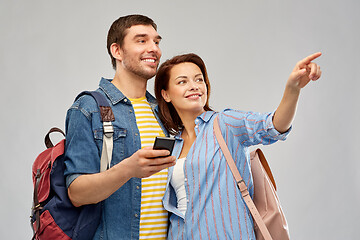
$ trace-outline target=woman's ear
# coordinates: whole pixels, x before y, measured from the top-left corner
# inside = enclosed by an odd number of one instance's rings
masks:
[[[169,103],[170,101],[171,103],[171,100],[166,90],[162,89],[161,92],[161,94],[164,100]]]
[[[122,61],[122,49],[121,49],[119,44],[115,43],[112,43],[110,47],[110,51],[112,56],[116,59],[120,61]]]

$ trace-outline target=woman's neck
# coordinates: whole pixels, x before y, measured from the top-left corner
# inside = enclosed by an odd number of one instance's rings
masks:
[[[194,139],[196,138],[195,129],[194,131],[195,125],[195,121],[198,116],[206,110],[203,110],[197,113],[195,112],[186,112],[178,113],[181,120],[184,128],[182,134],[182,136],[188,135],[186,136],[189,137],[189,139]]]
[[[196,138],[195,125],[195,120],[204,110],[198,113],[193,112],[181,113],[178,112],[182,122],[184,128],[183,129],[181,136],[184,142],[182,150],[180,154],[180,158],[185,157],[186,157],[192,145]]]

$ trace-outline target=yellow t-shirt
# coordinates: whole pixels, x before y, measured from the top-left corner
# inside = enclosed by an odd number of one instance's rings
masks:
[[[147,178],[142,178],[140,225],[139,239],[166,239],[167,233],[168,215],[167,211],[163,208],[162,201],[166,186],[168,169],[165,169]],[[165,136],[155,117],[148,102],[145,97],[137,99],[130,99],[134,109],[138,128],[140,133],[141,143],[142,148],[149,146],[152,147],[156,136]]]

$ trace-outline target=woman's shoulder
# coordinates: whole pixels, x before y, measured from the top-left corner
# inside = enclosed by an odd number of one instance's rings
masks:
[[[253,111],[236,110],[236,109],[227,108],[219,112],[219,114],[222,118],[223,116],[228,117],[257,117],[271,114],[273,112],[264,112],[264,113]]]
[[[219,118],[223,120],[228,119],[239,119],[243,118],[252,113],[252,112],[245,111],[239,110],[228,108],[223,110],[219,112],[218,111]]]
[[[201,118],[204,122],[208,123],[212,123],[216,117],[218,117],[220,122],[227,122],[229,118],[230,119],[234,119],[237,120],[243,118],[247,115],[249,114],[249,112],[238,110],[228,108],[218,112],[216,111],[207,111],[202,113],[198,118]]]
[[[266,121],[270,118],[270,119],[274,112],[267,112],[263,113],[252,111],[246,111],[231,109],[228,108],[218,113],[220,122],[229,124],[233,125],[234,124],[238,125],[239,124],[245,124],[246,122],[250,122],[251,124],[255,124],[259,122]]]

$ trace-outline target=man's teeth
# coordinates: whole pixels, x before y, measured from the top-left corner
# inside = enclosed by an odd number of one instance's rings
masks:
[[[155,59],[144,59],[142,60],[146,62],[150,62],[154,63],[155,61]]]

